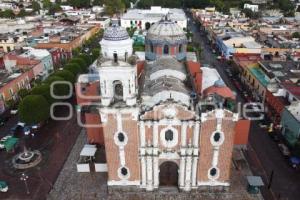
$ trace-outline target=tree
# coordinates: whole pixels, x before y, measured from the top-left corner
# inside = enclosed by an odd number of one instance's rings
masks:
[[[51,104],[56,101],[55,100],[51,95],[50,92],[50,85],[45,83],[42,84],[34,86],[30,93],[32,95],[40,95],[44,96],[46,100],[47,100],[49,104]]]
[[[33,11],[35,11],[36,12],[37,11],[38,13],[41,8],[39,3],[35,1],[32,2],[32,7]]]
[[[18,109],[19,117],[21,121],[26,123],[29,124],[34,124],[39,123],[48,119],[50,115],[50,106],[44,96],[40,95],[27,95],[20,103]]]
[[[68,3],[72,6],[78,8],[86,8],[90,7],[91,3],[91,1],[89,0],[69,0]]]
[[[59,6],[61,5],[56,3],[55,4],[51,4],[48,10],[48,13],[51,15],[53,15],[57,12],[61,11],[63,9]]]
[[[65,96],[69,94],[71,92],[69,87],[68,85],[63,83],[58,83],[61,81],[65,81],[64,79],[58,76],[52,76],[48,77],[45,81],[46,83],[50,85],[50,89],[52,84],[55,84],[53,89],[54,90],[53,93],[58,96]]]
[[[62,71],[58,71],[53,74],[53,76],[57,76],[63,78],[64,80],[69,82],[73,84],[74,82],[75,84],[75,77],[72,72],[71,72],[67,70],[60,70]]]
[[[250,9],[246,8],[241,11],[245,14],[245,16],[251,19],[257,19],[261,17],[261,13],[259,12],[254,12]]]
[[[15,15],[13,11],[11,10],[6,10],[4,11],[0,11],[0,18],[15,18]]]
[[[92,65],[92,62],[89,55],[88,55],[84,53],[82,55],[81,53],[78,57],[78,58],[82,58],[88,65],[88,67],[91,63]]]
[[[78,57],[71,59],[72,60],[68,63],[74,63],[79,65],[81,69],[81,72],[85,72],[88,66],[88,65],[85,61],[85,60],[79,57]]]
[[[300,33],[299,32],[296,32],[292,33],[292,38],[300,38]]]
[[[42,1],[43,7],[43,9],[49,9],[52,3],[51,4],[50,0],[44,0]]]
[[[124,12],[125,8],[125,5],[123,1],[121,0],[105,0],[105,10],[106,14],[107,14],[111,16],[113,16],[115,14],[119,14],[123,12]]]
[[[25,96],[29,95],[30,92],[26,89],[24,88],[23,88],[18,91],[18,95],[22,100]]]
[[[30,14],[26,12],[25,9],[21,9],[17,16],[20,17],[24,17],[29,15]]]
[[[93,2],[93,6],[102,6],[104,2],[104,0],[94,0]]]
[[[72,56],[77,57],[80,53],[80,49],[78,46],[76,49],[75,47],[72,51]]]
[[[93,60],[96,60],[100,55],[100,48],[96,48],[92,50],[92,56]]]
[[[80,73],[82,72],[81,69],[81,67],[76,63],[67,63],[69,64],[65,65],[64,69],[69,71],[73,73],[74,76],[76,76]]]

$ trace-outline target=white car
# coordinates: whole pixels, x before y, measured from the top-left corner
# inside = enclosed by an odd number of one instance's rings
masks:
[[[10,114],[14,115],[18,113],[18,110],[16,109],[14,110],[10,110]]]
[[[283,155],[287,157],[290,156],[291,153],[290,152],[289,148],[285,145],[283,143],[279,143],[278,145],[279,149]]]

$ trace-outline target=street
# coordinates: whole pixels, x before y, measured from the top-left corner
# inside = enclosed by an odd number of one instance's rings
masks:
[[[260,175],[264,180],[266,186],[262,190],[265,199],[298,200],[300,195],[300,173],[289,166],[287,161],[280,152],[276,144],[268,135],[267,130],[264,130],[258,126],[258,121],[252,121],[251,126],[251,130],[249,138],[249,145],[246,157],[252,170],[255,175]],[[208,64],[213,67],[216,68],[226,85],[236,92],[237,96],[237,102],[244,103],[241,92],[236,88],[224,70],[229,66],[223,61],[218,61],[215,54],[213,54],[212,50],[207,41],[204,31],[200,30],[195,24],[190,14],[187,14],[189,21],[188,27],[193,34],[195,42],[201,45],[202,53],[200,60],[201,65]],[[271,190],[267,189],[272,171],[273,171],[273,179],[270,186]]]

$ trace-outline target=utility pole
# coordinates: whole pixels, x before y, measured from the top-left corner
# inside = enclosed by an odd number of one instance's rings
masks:
[[[24,173],[22,173],[20,179],[21,181],[25,181],[24,182],[26,189],[27,194],[29,195],[30,193],[27,182],[27,179],[30,177]]]
[[[271,173],[269,180],[268,187],[268,189],[270,189],[272,184],[274,174],[274,170],[272,170]]]

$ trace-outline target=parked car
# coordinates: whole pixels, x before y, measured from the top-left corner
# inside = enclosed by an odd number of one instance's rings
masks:
[[[281,143],[279,143],[278,146],[280,151],[284,157],[288,157],[292,154],[291,153],[289,149],[285,144]]]
[[[31,132],[31,127],[29,126],[25,126],[24,125],[23,130],[24,135],[29,135]]]
[[[23,129],[23,127],[17,124],[13,126],[10,130],[11,133],[14,134],[15,134]]]
[[[10,114],[15,115],[18,113],[18,109],[12,109],[11,111],[10,109]]]

